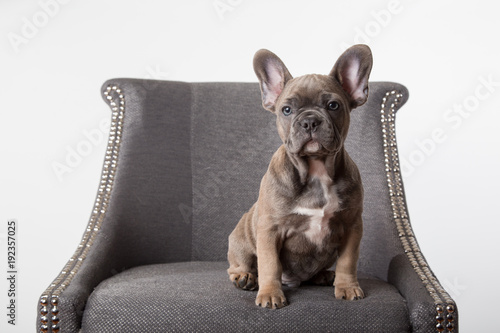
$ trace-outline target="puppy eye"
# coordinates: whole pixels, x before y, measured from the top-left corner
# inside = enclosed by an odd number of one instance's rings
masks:
[[[285,116],[289,116],[292,112],[291,108],[288,106],[286,106],[282,108],[282,111]]]
[[[338,109],[339,107],[339,103],[334,101],[330,102],[328,105],[328,109],[332,111],[334,111]]]

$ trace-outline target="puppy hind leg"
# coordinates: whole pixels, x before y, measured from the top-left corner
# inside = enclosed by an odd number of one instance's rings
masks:
[[[234,286],[239,289],[248,290],[252,291],[257,289],[258,285],[257,276],[251,273],[243,272],[245,273],[238,273],[230,274],[230,279],[233,283]]]
[[[235,286],[237,288],[247,290],[256,290],[258,287],[258,283],[257,272],[255,268],[251,265],[243,264],[244,265],[231,264],[228,270],[229,278]]]
[[[230,265],[229,269],[227,270],[230,279],[236,288],[247,290],[256,290],[258,287],[258,282],[256,264],[256,256],[252,252],[245,248],[237,245],[230,241],[229,245],[228,258]]]

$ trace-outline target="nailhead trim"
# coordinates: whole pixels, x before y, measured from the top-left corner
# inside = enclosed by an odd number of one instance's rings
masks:
[[[393,216],[402,246],[411,264],[432,298],[436,306],[436,330],[442,333],[445,329],[449,332],[453,332],[455,327],[454,322],[455,303],[439,282],[434,276],[421,252],[413,232],[409,219],[407,211],[403,189],[401,171],[399,161],[395,129],[395,109],[400,102],[403,96],[401,92],[394,90],[386,93],[382,99],[380,112],[382,125],[382,131],[385,162],[385,168],[392,208]],[[444,323],[443,315],[445,307],[448,314],[446,318],[447,323]]]
[[[90,249],[99,231],[107,209],[115,177],[118,157],[122,135],[123,122],[125,110],[125,98],[121,89],[115,85],[109,85],[104,92],[106,99],[112,111],[112,115],[109,138],[97,196],[95,202],[93,210],[83,237],[74,254],[69,260],[57,278],[53,281],[40,298],[40,332],[52,332],[56,333],[60,331],[60,323],[58,301],[59,297],[62,292],[70,283],[80,268]],[[47,317],[50,308],[50,324]]]

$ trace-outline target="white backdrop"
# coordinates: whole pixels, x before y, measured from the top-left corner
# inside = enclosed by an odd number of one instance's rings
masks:
[[[462,330],[468,332],[494,327],[497,289],[499,242],[498,194],[500,157],[500,58],[498,6],[487,0],[466,1],[394,0],[360,1],[282,1],[246,0],[153,1],[41,0],[39,1],[0,1],[0,153],[0,235],[1,249],[0,332],[26,332],[34,330],[37,299],[72,255],[85,228],[94,201],[104,155],[110,112],[100,96],[100,85],[113,76],[193,81],[256,81],[252,67],[253,53],[260,48],[269,48],[282,58],[293,75],[328,73],[344,46],[362,42],[369,44],[374,54],[374,64],[371,80],[397,81],[409,87],[410,99],[397,116],[398,138],[411,219],[421,247],[435,273],[459,305]],[[7,263],[7,222],[17,218],[18,263],[17,326],[7,324]],[[65,172],[57,171],[54,166],[66,166]]]

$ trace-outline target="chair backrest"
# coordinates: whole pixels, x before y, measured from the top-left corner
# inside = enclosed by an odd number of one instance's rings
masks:
[[[103,92],[110,86],[118,86],[123,96],[125,107],[114,187],[106,218],[120,222],[121,240],[130,252],[130,260],[139,264],[192,260],[201,261],[226,260],[227,238],[241,217],[257,199],[260,181],[266,170],[272,155],[281,143],[275,128],[275,116],[262,108],[258,83],[190,83],[125,79],[115,79],[104,83]],[[385,279],[390,259],[401,250],[391,208],[391,200],[387,180],[384,145],[386,145],[381,118],[381,105],[396,92],[402,95],[394,110],[403,105],[408,95],[406,88],[396,83],[371,82],[369,102],[351,113],[351,126],[346,144],[347,150],[360,169],[365,189],[364,228],[359,269]]]

